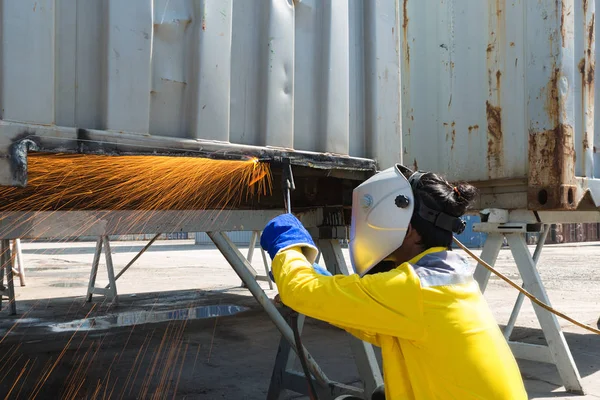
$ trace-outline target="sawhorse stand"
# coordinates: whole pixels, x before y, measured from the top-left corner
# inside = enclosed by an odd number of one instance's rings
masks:
[[[510,221],[508,212],[503,210],[492,210],[489,214],[483,213],[482,223],[475,226],[474,230],[488,234],[481,255],[481,259],[494,267],[505,237],[506,238],[523,282],[523,288],[546,304],[551,304],[536,266],[547,235],[548,228],[541,223],[515,222]],[[507,325],[504,331],[504,335],[508,342],[515,357],[521,359],[554,364],[557,368],[566,390],[578,394],[584,394],[580,375],[575,363],[556,316],[533,303],[533,307],[547,343],[547,345],[537,345],[513,341],[509,339],[524,299],[521,293],[516,302]],[[485,290],[492,272],[481,265],[477,265],[474,276],[480,287],[482,294]],[[526,233],[541,232],[539,241],[533,256],[529,250],[526,239]]]
[[[351,336],[351,349],[354,355],[357,368],[363,384],[363,389],[348,387],[344,388],[337,386],[330,388],[325,388],[316,384],[317,390],[321,390],[320,398],[327,399],[333,399],[345,393],[369,399],[369,394],[374,392],[376,388],[383,384],[383,379],[372,345]],[[267,400],[278,400],[284,389],[307,395],[307,384],[303,375],[293,370],[296,355],[288,340],[282,337],[279,345],[267,398]],[[333,274],[350,274],[342,252],[340,241],[336,239],[319,239],[318,244],[327,269]],[[306,316],[300,315],[298,323],[301,330]]]

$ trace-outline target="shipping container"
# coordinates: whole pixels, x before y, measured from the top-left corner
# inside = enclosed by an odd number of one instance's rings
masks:
[[[313,159],[306,165],[315,166],[327,155],[344,159],[356,157],[349,165],[373,170],[373,158],[385,167],[401,159],[399,33],[398,2],[349,2],[345,0],[262,0],[244,1],[222,0],[101,0],[95,1],[73,0],[0,0],[1,49],[0,60],[0,152],[7,154],[11,144],[29,136],[41,150],[87,151],[172,152],[179,150],[255,154],[275,149],[312,152]],[[7,184],[12,178],[5,163],[0,183]]]
[[[474,181],[482,192],[476,208],[548,210],[596,209],[600,204],[599,130],[595,129],[597,81],[594,74],[597,56],[595,38],[596,2],[584,0],[542,1],[516,0],[398,0],[382,1],[262,0],[244,1],[222,0],[101,0],[0,0],[1,46],[0,63],[0,152],[12,156],[0,158],[0,184],[18,184],[24,180],[19,172],[27,165],[14,164],[25,146],[51,151],[113,152],[174,151],[183,150],[247,153],[280,150],[310,153],[315,161],[328,156],[352,170],[370,169],[374,160],[380,170],[400,160],[407,165],[442,173],[450,179]],[[33,137],[35,146],[21,140]]]

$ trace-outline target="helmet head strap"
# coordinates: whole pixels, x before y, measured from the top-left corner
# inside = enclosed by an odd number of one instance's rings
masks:
[[[424,202],[417,195],[417,190],[422,184],[421,179],[426,173],[417,171],[412,173],[408,179],[414,194],[415,202],[415,210],[420,217],[429,222],[440,229],[458,234],[462,233],[467,225],[465,223],[461,218],[452,216],[441,211],[434,210],[424,204]]]

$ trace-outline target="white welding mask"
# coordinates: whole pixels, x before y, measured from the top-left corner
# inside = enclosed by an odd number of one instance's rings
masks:
[[[410,184],[401,171],[407,169],[397,163],[395,166],[380,172],[370,178],[353,190],[352,215],[349,247],[351,262],[355,272],[362,277],[372,268],[402,245],[414,211],[414,196]]]

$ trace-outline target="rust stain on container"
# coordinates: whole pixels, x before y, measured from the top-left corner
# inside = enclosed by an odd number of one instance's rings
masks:
[[[503,164],[503,143],[502,120],[502,111],[501,107],[492,105],[489,101],[486,101],[487,130],[488,144],[487,156],[488,164],[488,175],[491,179],[502,174]]]
[[[541,97],[545,97],[545,104],[544,109],[546,110],[548,117],[553,123],[556,126],[558,123],[561,111],[560,106],[559,97],[558,80],[560,76],[560,69],[553,65],[552,70],[552,74],[550,79],[546,87],[542,89]]]
[[[469,126],[468,129],[468,133],[471,134],[473,130],[477,130],[479,129],[479,125],[476,124],[476,125]]]
[[[408,12],[408,0],[403,0],[403,21],[402,25],[404,36],[404,46],[405,56],[408,64],[409,62],[410,64],[410,48],[408,42],[408,27],[409,23]]]
[[[564,0],[560,0],[560,1],[557,0],[557,8],[558,10],[560,6],[561,13],[560,18],[560,30],[562,41],[561,45],[563,48],[566,47],[566,31],[565,20],[566,6]]]
[[[575,195],[576,191],[575,180],[575,157],[573,127],[565,124],[558,124],[555,129],[539,132],[530,132],[528,148],[529,178],[528,185],[528,198],[529,208],[533,210],[540,209],[576,209]]]

